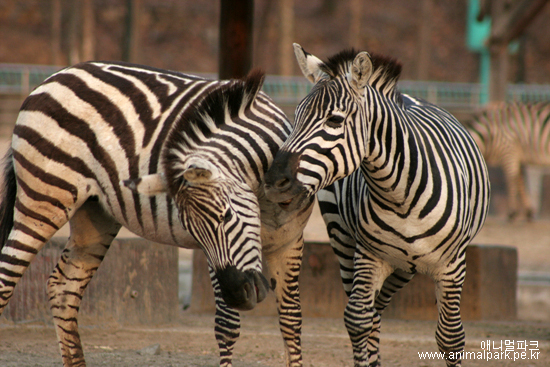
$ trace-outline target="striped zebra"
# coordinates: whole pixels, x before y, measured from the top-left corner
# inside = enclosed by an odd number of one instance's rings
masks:
[[[550,103],[542,102],[529,104],[516,102],[496,102],[490,104],[482,111],[474,116],[472,120],[466,121],[465,125],[478,145],[488,164],[501,166],[504,172],[507,189],[508,207],[508,216],[511,220],[522,216],[531,220],[535,212],[534,206],[526,190],[523,174],[526,164],[550,166]]]
[[[267,295],[268,282],[262,274],[262,258],[268,266],[270,284],[276,295],[288,366],[301,366],[301,315],[298,290],[298,278],[303,246],[302,232],[310,213],[313,200],[306,200],[287,211],[266,200],[263,188],[263,178],[276,153],[292,129],[288,119],[260,89],[264,78],[263,72],[252,72],[245,80],[215,81],[179,73],[124,63],[87,62],[59,71],[38,86],[23,103],[14,130],[12,144],[6,159],[3,198],[0,208],[1,253],[0,258],[0,312],[5,308],[19,279],[45,243],[66,223],[70,223],[71,235],[60,259],[49,279],[47,289],[64,366],[86,366],[77,325],[78,309],[86,286],[95,273],[121,226],[151,241],[188,248],[200,248],[206,254],[216,300],[215,335],[219,345],[221,366],[231,366],[232,350],[239,335],[240,319],[238,311],[251,309]]]
[[[398,93],[396,84],[401,71],[401,64],[389,58],[351,50],[343,51],[324,62],[295,45],[295,54],[303,73],[314,85],[311,92],[298,104],[293,132],[282,146],[265,178],[267,197],[286,206],[316,193],[334,251],[339,258],[343,283],[349,298],[344,317],[353,348],[355,366],[380,366],[378,352],[381,315],[393,295],[419,272],[430,275],[435,281],[439,318],[436,333],[436,341],[449,366],[459,366],[462,360],[449,353],[461,351],[466,343],[460,316],[460,298],[466,270],[465,248],[482,226],[487,215],[490,189],[485,162],[474,141],[461,124],[447,112],[426,102]]]

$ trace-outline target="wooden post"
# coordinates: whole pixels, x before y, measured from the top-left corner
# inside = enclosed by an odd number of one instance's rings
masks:
[[[247,75],[252,66],[253,26],[254,0],[221,0],[219,48],[219,79],[240,78]]]

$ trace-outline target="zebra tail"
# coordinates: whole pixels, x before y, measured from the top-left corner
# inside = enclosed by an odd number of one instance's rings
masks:
[[[4,159],[4,173],[3,184],[1,188],[0,217],[0,251],[6,243],[14,223],[14,209],[16,198],[17,189],[15,172],[13,164],[13,156],[10,148]]]

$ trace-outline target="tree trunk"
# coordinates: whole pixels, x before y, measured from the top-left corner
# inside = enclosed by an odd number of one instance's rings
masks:
[[[223,79],[240,78],[246,76],[252,67],[253,29],[254,0],[221,0],[219,50],[219,78]]]
[[[83,21],[82,26],[82,59],[86,61],[87,60],[95,60],[95,15],[93,3],[93,0],[83,0],[82,17]]]
[[[61,24],[62,20],[61,5],[61,0],[51,0],[51,60],[53,65],[61,65],[64,63],[62,54],[61,45]]]
[[[422,0],[422,13],[420,19],[420,31],[418,63],[417,76],[417,80],[428,80],[429,78],[431,43],[431,30],[432,6],[433,8],[432,0]]]
[[[141,0],[126,0],[127,10],[125,29],[125,33],[123,41],[122,60],[135,63],[140,63],[140,34],[139,30],[140,22],[141,4]]]
[[[357,48],[361,49],[362,45],[360,44],[361,40],[361,27],[362,5],[362,0],[350,0],[350,12],[349,35],[349,46],[353,48]]]
[[[79,30],[80,18],[81,13],[80,10],[80,1],[72,1],[70,7],[70,11],[69,34],[68,33],[69,41],[69,64],[73,65],[81,61],[80,54],[80,49],[79,44],[80,34]]]
[[[279,5],[280,28],[279,47],[279,74],[285,76],[289,76],[293,74],[293,68],[295,63],[293,53],[293,49],[292,44],[294,40],[294,0],[280,0]]]

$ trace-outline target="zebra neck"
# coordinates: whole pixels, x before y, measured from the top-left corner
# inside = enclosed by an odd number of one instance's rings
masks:
[[[417,144],[405,125],[395,119],[394,121],[386,121],[386,126],[382,123],[378,123],[371,132],[367,147],[367,154],[361,163],[360,169],[366,180],[370,192],[375,192],[389,201],[399,206],[405,205],[412,182],[416,176],[417,162],[421,158],[418,153]],[[379,135],[380,131],[385,132]]]

